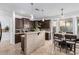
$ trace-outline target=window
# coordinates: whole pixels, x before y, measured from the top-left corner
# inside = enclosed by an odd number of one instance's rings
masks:
[[[73,30],[73,21],[70,17],[69,19],[60,20],[59,22],[60,26],[60,32],[72,32]]]
[[[57,32],[56,31],[57,23],[57,21],[53,21],[53,33]]]

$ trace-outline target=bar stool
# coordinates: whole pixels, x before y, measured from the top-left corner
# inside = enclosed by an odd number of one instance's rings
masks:
[[[56,34],[58,33],[54,34],[54,48],[55,50],[56,43],[57,41],[58,45],[59,46],[56,46],[60,48],[60,52],[61,52],[61,45],[63,41],[62,38],[63,38],[62,34]]]
[[[72,34],[67,34],[65,35],[66,45],[66,54],[68,49],[69,48],[70,48],[71,52],[74,45],[74,51],[73,51],[75,56],[76,52],[76,42],[77,36]],[[68,43],[70,46],[70,47],[68,47]]]

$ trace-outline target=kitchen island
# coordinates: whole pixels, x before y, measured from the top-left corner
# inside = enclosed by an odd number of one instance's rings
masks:
[[[32,32],[28,32],[24,33],[25,34],[21,36],[25,38],[23,39],[22,40],[22,45],[21,45],[24,50],[24,54],[28,55],[32,53],[34,51],[40,47],[44,45],[45,41],[45,31],[36,31]]]

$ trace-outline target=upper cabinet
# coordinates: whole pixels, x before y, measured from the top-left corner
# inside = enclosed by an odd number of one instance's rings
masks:
[[[23,23],[24,25],[24,20],[23,20],[19,18],[15,18],[15,26],[16,24],[15,28],[18,29],[22,29],[24,27]]]
[[[46,20],[42,23],[41,27],[42,25],[42,28],[46,29],[50,28],[50,20]]]
[[[37,27],[40,29],[49,29],[50,27],[50,20],[40,21],[42,20],[38,21],[34,21],[34,25],[35,29]]]
[[[16,22],[15,26],[16,24],[15,28],[18,29],[27,29],[33,27],[31,25],[31,21],[29,19],[25,18],[20,18],[22,19],[18,18],[15,18],[15,24]]]

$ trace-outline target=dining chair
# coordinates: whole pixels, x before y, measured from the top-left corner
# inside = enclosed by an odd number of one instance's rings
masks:
[[[63,38],[62,34],[59,34],[55,33],[54,36],[54,50],[55,48],[55,47],[59,47],[60,49],[60,53],[61,51],[61,45],[63,40],[61,39]]]
[[[73,51],[74,52],[74,55],[76,54],[76,39],[77,39],[77,36],[76,35],[73,35],[73,34],[71,35],[71,34],[65,34],[65,40],[66,40],[66,53],[67,53],[69,47],[70,48],[70,51]],[[72,50],[72,49],[74,49]],[[74,51],[73,50],[74,50]]]

